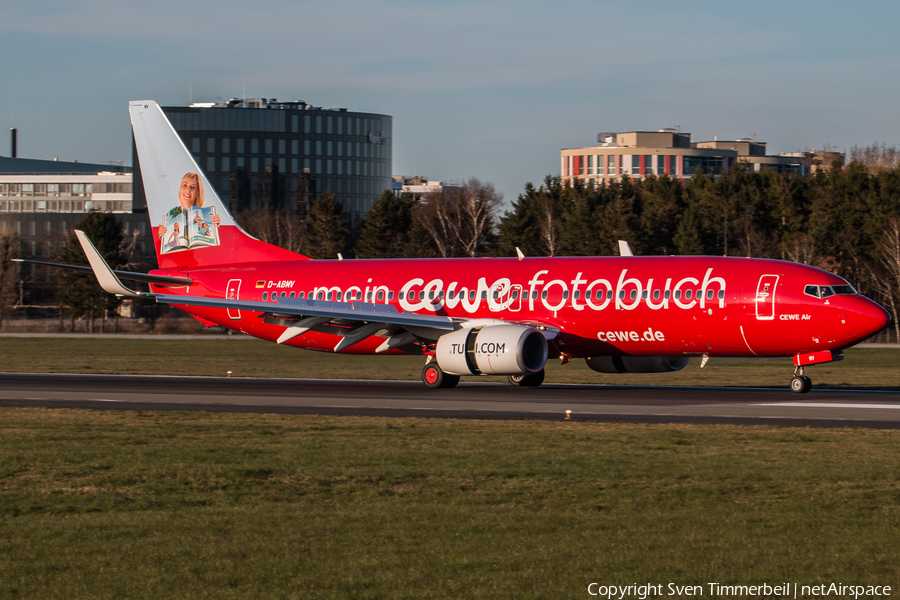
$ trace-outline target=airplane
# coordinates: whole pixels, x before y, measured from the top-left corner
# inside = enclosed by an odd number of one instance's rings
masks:
[[[429,388],[455,387],[464,375],[502,375],[514,386],[540,387],[548,359],[584,359],[590,368],[601,373],[661,373],[682,370],[691,358],[728,357],[793,357],[794,370],[789,389],[803,394],[812,388],[805,367],[843,359],[842,351],[887,327],[890,317],[880,305],[861,295],[843,278],[810,266],[777,260],[702,256],[634,256],[623,241],[619,257],[526,257],[496,258],[315,260],[255,239],[239,227],[155,101],[131,101],[129,107],[159,268],[145,274],[112,270],[83,232],[75,231],[99,283],[108,293],[176,306],[208,326],[219,326],[287,346],[344,354],[423,355],[422,381]],[[126,287],[122,280],[149,283],[150,292],[138,292]],[[84,270],[89,267],[54,265]]]

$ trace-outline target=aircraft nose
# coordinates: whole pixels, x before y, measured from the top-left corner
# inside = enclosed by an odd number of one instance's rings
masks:
[[[860,340],[870,337],[883,329],[889,324],[891,319],[889,314],[885,309],[875,302],[865,297],[860,297],[855,299],[851,306],[846,307],[847,311],[848,322],[859,337]]]

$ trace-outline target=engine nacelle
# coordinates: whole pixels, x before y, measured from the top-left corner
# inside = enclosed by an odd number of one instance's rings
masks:
[[[542,333],[531,327],[511,324],[507,325],[492,325],[479,328],[463,329],[443,335],[437,340],[435,355],[438,364],[444,372],[454,375],[516,375],[534,373],[542,370],[548,358],[548,348],[546,340]]]
[[[689,363],[689,357],[681,356],[602,356],[585,358],[586,363],[592,370],[603,373],[656,373],[677,371],[683,369]]]

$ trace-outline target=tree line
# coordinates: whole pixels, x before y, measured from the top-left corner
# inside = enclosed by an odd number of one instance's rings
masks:
[[[617,239],[627,240],[638,255],[716,255],[782,259],[808,264],[830,271],[850,281],[859,291],[883,303],[893,314],[896,333],[900,336],[900,166],[881,151],[879,168],[857,159],[844,167],[836,165],[806,177],[751,170],[742,164],[716,177],[699,172],[684,182],[664,174],[635,181],[625,176],[599,188],[579,181],[569,184],[549,175],[540,185],[527,184],[510,209],[501,214],[502,197],[492,185],[472,178],[459,187],[428,194],[420,200],[386,191],[375,201],[363,224],[352,230],[348,214],[332,193],[321,193],[305,220],[290,212],[250,209],[234,215],[242,227],[257,238],[314,258],[394,258],[516,256],[516,247],[529,256],[600,256],[617,254]],[[107,247],[100,247],[116,269],[132,261],[134,240],[112,236],[114,227],[95,222],[95,235],[112,237]],[[94,300],[86,304],[73,296],[89,293],[67,275],[61,276],[59,301],[89,307],[76,309],[94,315],[109,309],[108,301]],[[77,262],[80,250],[73,237],[64,247],[61,262]],[[0,271],[0,295],[14,292]],[[110,215],[90,213],[84,220],[115,219]],[[0,244],[0,261],[13,251]]]
[[[358,258],[515,256],[517,247],[528,256],[597,256],[617,254],[617,240],[627,240],[637,255],[715,255],[781,259],[812,265],[836,274],[850,281],[859,291],[881,302],[893,313],[896,335],[900,337],[900,164],[890,148],[853,149],[856,160],[843,167],[836,164],[805,177],[754,170],[743,164],[715,177],[700,171],[684,182],[664,174],[636,181],[626,176],[598,188],[578,180],[569,185],[550,175],[539,185],[528,184],[508,211],[500,213],[502,198],[492,185],[472,178],[459,189],[428,194],[419,201],[387,192],[378,198],[358,231],[350,231],[343,209],[328,194],[317,203],[295,250],[314,258],[335,258],[337,253]]]

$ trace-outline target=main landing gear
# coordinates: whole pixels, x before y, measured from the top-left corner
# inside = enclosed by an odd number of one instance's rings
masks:
[[[430,388],[453,388],[460,382],[460,376],[447,374],[440,368],[435,360],[425,365],[422,371],[422,379],[426,386]],[[512,375],[508,377],[510,384],[523,387],[538,387],[543,383],[545,374],[543,369],[536,373],[517,375]]]
[[[796,393],[806,393],[810,391],[812,383],[810,378],[804,375],[804,366],[797,366],[794,371],[794,375],[791,381],[790,386],[791,390]]]
[[[545,373],[543,369],[535,373],[528,374],[510,375],[508,378],[510,384],[514,386],[529,387],[538,387],[544,382]]]
[[[426,386],[430,388],[450,388],[454,387],[459,383],[460,377],[457,375],[451,375],[442,371],[436,362],[433,361],[425,365],[422,372],[422,379]]]

